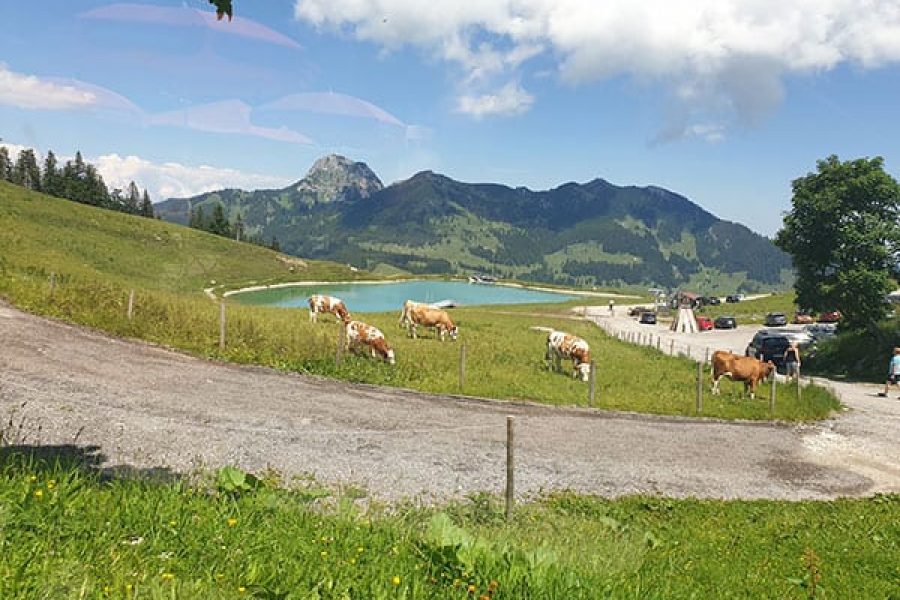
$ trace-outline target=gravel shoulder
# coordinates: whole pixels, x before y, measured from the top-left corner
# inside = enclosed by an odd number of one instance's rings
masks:
[[[429,503],[481,491],[500,493],[504,487],[506,416],[516,416],[516,492],[521,498],[560,488],[611,496],[644,492],[678,497],[824,499],[900,490],[900,443],[896,434],[900,416],[900,400],[876,398],[858,386],[834,384],[850,411],[822,424],[797,426],[659,417],[435,395],[346,383],[200,359],[136,341],[109,338],[95,332],[30,315],[0,303],[0,425],[16,446],[66,449],[92,454],[103,468],[181,473],[232,464],[255,472],[272,466],[289,477],[313,475],[324,483],[361,485],[374,497],[390,501],[410,498]]]

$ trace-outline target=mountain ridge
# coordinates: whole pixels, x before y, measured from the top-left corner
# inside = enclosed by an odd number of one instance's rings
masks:
[[[188,198],[170,199],[155,206],[163,219],[186,223],[193,209],[221,202],[231,220],[240,214],[248,232],[277,237],[283,250],[304,257],[337,260],[379,272],[464,274],[488,270],[503,277],[581,286],[642,284],[732,290],[737,287],[749,291],[787,287],[791,276],[791,261],[766,238],[737,223],[721,220],[684,196],[658,186],[618,186],[598,177],[585,183],[567,182],[540,192],[494,183],[464,183],[428,169],[385,187],[367,165],[334,155],[319,159],[301,181],[279,190],[221,190]]]

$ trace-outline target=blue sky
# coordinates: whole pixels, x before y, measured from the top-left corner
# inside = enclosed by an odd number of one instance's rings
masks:
[[[790,181],[815,169],[816,160],[835,153],[843,159],[881,155],[890,173],[900,179],[900,12],[896,0],[850,3],[839,0],[660,0],[595,2],[591,0],[265,0],[235,0],[235,20],[217,23],[206,0],[124,2],[45,0],[39,3],[7,2],[0,9],[0,138],[14,150],[26,146],[68,157],[77,149],[99,166],[108,183],[120,187],[133,178],[157,200],[225,187],[280,187],[301,178],[317,157],[334,152],[368,163],[387,184],[428,169],[468,182],[495,182],[538,189],[601,177],[619,185],[658,185],[683,194],[716,215],[772,236],[790,205]]]

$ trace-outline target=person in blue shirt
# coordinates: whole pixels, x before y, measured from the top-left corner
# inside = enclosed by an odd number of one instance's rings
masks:
[[[900,347],[895,347],[893,350],[893,354],[889,364],[889,368],[887,382],[886,380],[884,391],[877,394],[882,397],[886,397],[890,385],[896,385],[900,384]]]

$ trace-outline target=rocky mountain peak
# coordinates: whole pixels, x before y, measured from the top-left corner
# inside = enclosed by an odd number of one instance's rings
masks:
[[[292,187],[299,193],[313,196],[317,202],[326,202],[359,198],[366,198],[378,192],[384,187],[381,181],[365,163],[352,161],[335,153],[316,160],[305,177]]]

